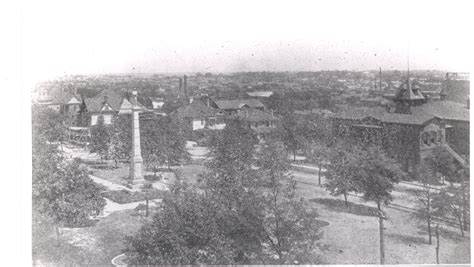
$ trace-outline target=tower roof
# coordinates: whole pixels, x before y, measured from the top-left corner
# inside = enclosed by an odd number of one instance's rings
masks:
[[[405,82],[401,84],[394,98],[395,101],[400,100],[424,100],[425,98],[421,92],[420,88],[420,84],[418,81],[408,78]]]

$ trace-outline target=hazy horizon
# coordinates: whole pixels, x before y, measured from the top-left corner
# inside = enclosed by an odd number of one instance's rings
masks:
[[[467,25],[469,14],[464,1],[450,4],[428,1],[388,1],[381,3],[377,1],[298,1],[294,3],[281,1],[233,2],[200,1],[196,2],[181,1],[165,2],[146,1],[135,3],[123,1],[102,1],[98,3],[85,1],[77,4],[68,4],[60,2],[33,3],[23,8],[21,21],[22,61],[26,83],[69,75],[96,75],[120,73],[226,73],[267,71],[272,72],[290,72],[336,70],[360,71],[384,69],[406,71],[408,56],[411,69],[469,72],[470,64],[467,59],[471,54],[471,42],[466,36],[466,29],[456,25]]]

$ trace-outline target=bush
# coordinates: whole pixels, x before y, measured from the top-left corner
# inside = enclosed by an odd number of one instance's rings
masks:
[[[121,204],[143,201],[147,200],[146,199],[146,193],[143,191],[135,192],[123,189],[124,190],[114,190],[108,191],[103,193],[103,197],[107,198],[114,202]],[[164,193],[164,191],[155,189],[152,189],[148,190],[148,199],[154,199],[162,197]]]
[[[159,175],[144,175],[144,179],[147,181],[149,181],[153,182],[158,181],[162,179],[162,176],[158,174]]]

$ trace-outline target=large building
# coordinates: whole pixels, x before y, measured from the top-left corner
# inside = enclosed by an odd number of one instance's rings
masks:
[[[408,78],[399,88],[393,100],[395,105],[394,111],[390,112],[382,108],[375,108],[353,109],[337,113],[332,117],[334,137],[365,144],[377,144],[382,146],[388,154],[396,158],[413,177],[417,177],[419,169],[425,158],[431,156],[435,148],[441,147],[447,150],[460,164],[465,164],[465,158],[469,153],[469,105],[446,100],[429,102],[420,91],[417,82]]]

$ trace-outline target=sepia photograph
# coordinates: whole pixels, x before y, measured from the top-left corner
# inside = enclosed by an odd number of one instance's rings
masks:
[[[442,265],[471,264],[470,211],[470,75],[472,50],[469,1],[263,1],[54,1],[24,2],[19,8],[18,38],[21,87],[28,141],[23,141],[30,154],[21,163],[28,168],[21,187],[27,193],[29,218],[22,221],[29,230],[31,243],[24,255],[33,266],[268,265]]]

